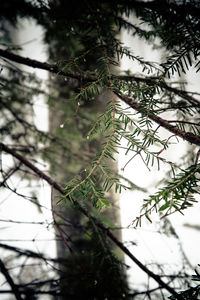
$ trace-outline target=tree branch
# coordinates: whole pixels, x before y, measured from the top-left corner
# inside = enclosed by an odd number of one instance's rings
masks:
[[[112,233],[109,229],[105,228],[102,224],[98,223],[97,224],[107,235],[127,256],[141,269],[152,278],[162,287],[169,291],[170,292],[174,295],[175,292],[177,299],[181,299],[178,293],[177,293],[167,284],[157,275],[151,271],[136,258],[128,249],[128,248],[123,245]]]
[[[6,244],[0,243],[0,248],[1,248],[11,251],[15,252],[19,255],[17,256],[24,256],[33,258],[38,259],[39,259],[46,261],[57,262],[60,260],[46,257],[41,253],[38,253],[30,250],[26,250],[16,247],[11,246]]]
[[[49,71],[49,72],[79,80],[83,82],[92,82],[97,80],[98,79],[94,76],[90,76],[87,74],[81,74],[77,72],[66,72],[61,70],[56,66],[58,65],[54,65],[44,62],[42,62],[28,58],[12,53],[7,50],[0,49],[0,56],[20,64],[26,65],[33,68],[36,68]],[[142,82],[151,85],[157,83],[161,87],[179,96],[188,101],[194,105],[196,105],[200,107],[200,102],[196,99],[190,96],[186,91],[182,91],[178,89],[170,87],[166,83],[162,82],[160,83],[156,82],[157,78],[146,78],[138,77],[133,75],[127,76],[129,75],[122,75],[116,76],[118,75],[113,75],[112,78],[127,81],[131,81]]]
[[[125,247],[111,232],[111,231],[89,214],[85,208],[81,206],[81,204],[76,200],[74,200],[74,205],[80,209],[80,210],[89,220],[93,220],[101,230],[105,232],[108,237],[130,258],[133,262],[137,264],[139,268],[140,268],[152,278],[161,286],[167,290],[173,295],[177,297],[179,299],[181,299],[178,293],[172,288],[165,283],[159,276],[155,274],[151,271],[144,265]],[[65,195],[64,189],[55,181],[32,164],[32,163],[22,156],[15,151],[9,148],[4,144],[0,142],[0,149],[1,149],[7,153],[11,154],[12,156],[16,158],[33,171],[41,178],[48,182],[49,184],[63,195]]]
[[[45,62],[42,62],[18,55],[10,52],[6,50],[0,49],[0,56],[15,62],[21,64],[34,68],[45,70],[58,75],[62,75],[67,77],[71,77],[71,78],[83,81],[91,81],[91,82],[96,80],[96,78],[88,75],[81,74],[77,72],[65,72],[61,70],[63,69],[59,69],[57,65],[53,65]]]
[[[16,299],[19,300],[23,300],[19,291],[18,287],[14,282],[7,269],[4,264],[2,260],[0,258],[0,270],[6,279],[12,290],[14,294]]]
[[[3,175],[3,180],[4,181],[0,182],[0,187],[5,185],[6,181],[8,181],[9,178],[16,172],[20,169],[21,163],[18,164],[18,165],[13,168],[10,169],[4,177]]]
[[[158,79],[159,78],[146,78],[138,77],[134,75],[120,75],[115,77],[121,80],[128,81],[142,82],[145,83],[149,85],[152,85],[157,83],[160,87],[165,89],[175,94],[188,101],[192,104],[200,107],[200,101],[189,95],[188,92],[180,90],[176,88],[174,88],[166,84],[165,82],[161,81],[159,84]]]
[[[185,132],[175,126],[170,124],[168,121],[161,118],[156,115],[152,114],[153,113],[148,112],[148,118],[152,120],[164,128],[187,141],[193,144],[200,146],[200,137],[199,137],[191,132]],[[138,112],[142,112],[141,106],[131,98],[129,98],[126,96],[119,94],[115,92],[116,95],[127,104],[132,108],[138,111]]]

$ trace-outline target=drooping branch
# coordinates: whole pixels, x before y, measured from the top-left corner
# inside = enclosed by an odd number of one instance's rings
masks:
[[[14,157],[18,159],[20,161],[30,169],[36,174],[37,174],[39,178],[43,179],[47,182],[58,191],[62,194],[64,194],[64,192],[61,186],[47,175],[43,172],[41,171],[36,167],[29,161],[23,156],[18,153],[14,150],[8,147],[2,143],[0,143],[0,150],[6,151],[5,152],[10,154]]]
[[[2,260],[0,258],[0,270],[2,274],[3,274],[11,288],[13,293],[14,294],[16,299],[19,300],[23,300],[19,291],[18,287],[14,282],[12,278],[9,273],[9,272],[5,266]]]
[[[81,204],[76,200],[74,200],[74,205],[79,208],[80,211],[90,220],[91,220],[96,223],[99,228],[120,248],[123,252],[147,274],[157,282],[157,283],[179,299],[181,299],[178,293],[172,288],[163,281],[162,280],[159,276],[155,274],[151,271],[136,258],[117,238],[113,235],[111,231],[89,214],[85,208],[81,206]],[[8,147],[4,144],[0,142],[0,149],[1,149],[7,153],[11,154],[12,156],[16,158],[33,171],[41,178],[48,182],[49,184],[63,195],[65,195],[64,189],[55,181],[50,177],[41,171],[25,158],[19,154],[15,151]]]
[[[178,293],[177,293],[167,284],[157,275],[151,271],[136,258],[128,249],[128,248],[123,245],[112,233],[109,229],[105,228],[102,224],[98,223],[98,225],[107,235],[127,256],[141,269],[148,275],[152,278],[162,287],[169,291],[174,295],[175,292],[177,299],[181,299]],[[170,291],[169,289],[170,287]]]
[[[200,137],[199,137],[191,132],[185,132],[177,127],[171,124],[166,120],[165,120],[160,117],[149,112],[148,113],[148,118],[152,120],[167,130],[171,132],[189,142],[192,144],[194,144],[200,146]],[[123,95],[116,93],[115,93],[117,96],[132,108],[135,110],[139,111],[137,112],[142,112],[142,109],[139,103],[135,102],[133,99]]]

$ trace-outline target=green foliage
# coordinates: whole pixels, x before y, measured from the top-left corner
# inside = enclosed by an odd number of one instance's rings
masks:
[[[67,179],[75,175],[66,188],[66,195],[73,199],[79,193],[85,199],[89,198],[95,207],[102,208],[110,203],[105,194],[114,186],[116,191],[121,192],[122,188],[129,188],[120,183],[119,177],[110,170],[107,163],[109,159],[114,160],[123,139],[127,140],[126,153],[134,152],[133,157],[139,155],[148,169],[154,166],[155,161],[159,170],[160,163],[169,164],[173,170],[173,163],[160,156],[170,146],[170,138],[163,139],[159,131],[159,126],[155,127],[151,116],[173,109],[176,113],[176,118],[171,122],[177,128],[184,132],[188,131],[195,135],[199,136],[199,123],[195,121],[198,111],[198,104],[187,100],[185,92],[167,88],[166,76],[171,77],[176,73],[180,76],[188,71],[193,66],[198,71],[199,42],[196,38],[199,21],[197,14],[200,8],[198,2],[180,4],[164,1],[162,6],[158,0],[146,4],[135,2],[132,7],[130,3],[117,4],[115,8],[109,3],[105,2],[94,5],[91,0],[86,7],[80,1],[75,1],[78,11],[72,17],[71,13],[74,8],[69,8],[65,1],[44,3],[24,3],[24,15],[30,15],[35,18],[35,14],[38,9],[42,9],[43,13],[37,21],[41,25],[45,26],[45,39],[49,44],[50,59],[57,62],[58,69],[63,72],[78,74],[88,79],[80,82],[76,80],[65,77],[56,83],[58,90],[49,97],[41,88],[39,80],[33,75],[23,71],[19,71],[16,67],[6,64],[2,65],[5,75],[0,78],[3,89],[2,95],[0,100],[2,105],[1,116],[4,121],[0,130],[2,137],[9,134],[9,138],[14,141],[20,138],[23,144],[28,148],[33,141],[35,148],[42,142],[46,147],[42,154],[43,158],[51,161],[52,170],[56,171],[56,165],[61,163],[56,158],[59,152],[65,153],[68,164]],[[56,109],[58,100],[63,109],[61,121],[56,131],[51,135],[41,132],[35,128],[29,116],[24,117],[25,113],[32,114],[33,98],[41,93],[46,94],[49,99],[50,106]],[[155,39],[159,37],[161,46],[168,50],[166,60],[159,65],[144,61],[142,57],[132,54],[131,50],[121,43],[116,36],[117,29],[123,29],[153,44]],[[172,208],[179,211],[184,198],[188,192],[184,188],[182,184],[184,173],[174,178],[172,183],[157,192],[144,202],[144,206],[146,217],[153,200],[157,204],[164,198],[164,202],[159,209],[166,210],[166,214],[171,213]],[[148,78],[138,78],[128,73],[123,77],[112,73],[113,66],[117,66],[123,56],[137,62],[142,65],[144,74],[149,74]],[[138,104],[136,112],[125,109],[116,100],[116,94],[131,98]],[[108,104],[102,113],[98,113],[98,106],[94,113],[95,101],[103,91]],[[103,140],[93,157],[85,155],[80,155],[80,148],[83,152],[90,151],[92,144],[96,144],[99,139]],[[134,11],[140,21],[150,27],[140,26],[122,16],[128,17]],[[20,15],[20,8],[14,16],[7,17],[11,23],[15,23]],[[181,195],[181,199],[170,200],[171,192],[166,193],[166,189],[173,190],[173,195]],[[21,128],[16,131],[15,126],[17,122]],[[191,196],[195,191],[189,188]],[[77,167],[72,163],[75,158]],[[21,105],[28,108],[21,110]],[[71,131],[65,130],[70,125]],[[31,141],[26,138],[31,134]],[[77,159],[81,162],[78,168]],[[174,192],[173,183],[177,187]],[[65,43],[71,46],[66,48]]]
[[[142,209],[146,218],[151,221],[150,217],[151,211],[155,210],[163,213],[163,217],[167,216],[177,211],[181,213],[185,209],[192,206],[194,202],[198,202],[195,199],[195,195],[199,193],[199,188],[197,175],[200,173],[200,167],[198,163],[197,165],[193,165],[179,173],[171,179],[171,182],[167,182],[165,187],[164,187],[154,194],[150,195],[148,199],[144,199],[144,203]],[[141,224],[141,216],[135,220],[136,224]]]
[[[17,26],[18,20],[25,17],[34,19],[44,30],[44,40],[48,47],[49,61],[52,65],[51,73],[56,65],[58,72],[50,77],[46,82],[42,82],[34,74],[21,70],[10,61],[2,60],[0,79],[1,90],[0,95],[0,130],[1,140],[23,154],[26,159],[36,161],[41,157],[50,163],[52,177],[65,185],[65,195],[58,199],[58,203],[64,203],[69,208],[66,202],[70,199],[72,208],[77,201],[93,214],[98,215],[100,210],[105,211],[110,205],[109,193],[112,189],[117,193],[137,186],[127,180],[127,185],[122,183],[119,176],[110,166],[110,161],[115,161],[121,144],[125,141],[125,155],[132,155],[123,169],[136,157],[140,158],[148,171],[154,168],[167,170],[159,182],[161,186],[154,194],[147,196],[143,203],[141,214],[134,220],[137,226],[145,216],[151,223],[151,211],[156,210],[164,217],[175,212],[181,212],[193,204],[199,191],[198,177],[199,173],[198,154],[194,155],[190,161],[191,153],[190,149],[185,150],[188,159],[181,161],[179,166],[175,165],[176,158],[168,161],[164,156],[174,140],[183,139],[195,145],[200,145],[199,101],[195,92],[186,92],[186,83],[181,83],[182,75],[186,76],[193,67],[197,73],[200,69],[199,53],[200,1],[169,1],[165,0],[145,1],[75,1],[69,2],[64,0],[54,1],[28,1],[19,0],[3,2],[0,14],[1,42],[2,49],[9,49],[19,54],[20,46],[13,44],[4,20],[11,26]],[[94,231],[96,227],[93,223],[93,228],[86,231],[90,250],[85,256],[80,251],[78,257],[68,257],[66,272],[71,281],[62,281],[63,289],[68,290],[71,298],[70,289],[77,289],[76,284],[80,283],[80,296],[86,285],[90,294],[85,297],[116,299],[122,299],[123,291],[119,264],[103,240],[103,233]],[[161,64],[148,61],[121,43],[118,33],[123,30],[166,52]],[[34,124],[34,99],[41,95],[45,97],[52,115],[59,120],[54,125],[51,133],[38,130]],[[137,63],[141,68],[141,75],[136,75],[124,69],[121,75],[118,71],[121,58],[128,58],[131,64]],[[89,266],[91,273],[84,273],[84,281],[76,282],[82,274],[82,268],[72,269],[78,258],[85,267]],[[165,128],[170,134],[164,137],[160,127]],[[172,111],[171,121],[164,113]],[[109,290],[109,283],[113,280],[113,287]],[[48,92],[42,88],[44,83]],[[97,273],[100,268],[101,276]]]

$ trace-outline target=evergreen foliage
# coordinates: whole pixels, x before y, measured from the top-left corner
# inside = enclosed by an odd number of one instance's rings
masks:
[[[154,168],[162,169],[168,166],[158,191],[144,199],[140,215],[133,221],[133,225],[140,225],[144,216],[151,222],[151,215],[153,211],[159,212],[163,218],[173,213],[181,212],[197,202],[196,196],[199,192],[199,179],[200,167],[198,162],[199,152],[194,149],[192,155],[190,146],[184,158],[178,165],[173,161],[166,160],[164,154],[175,137],[183,139],[194,147],[200,146],[200,129],[199,116],[200,102],[196,91],[186,92],[186,83],[181,83],[181,76],[186,75],[193,69],[198,73],[200,69],[200,42],[199,38],[200,24],[200,1],[170,1],[166,0],[142,1],[68,1],[64,0],[34,1],[17,0],[2,2],[0,11],[1,45],[0,53],[1,65],[0,84],[2,88],[0,94],[1,141],[18,153],[22,153],[26,160],[32,162],[40,158],[49,162],[55,181],[61,167],[66,173],[64,193],[59,197],[58,202],[75,207],[80,203],[78,209],[82,214],[82,208],[92,214],[94,219],[89,218],[89,224],[83,221],[84,234],[88,236],[88,244],[92,245],[86,256],[79,253],[78,257],[69,254],[66,259],[66,275],[71,283],[61,280],[61,294],[67,290],[69,299],[73,299],[74,290],[79,289],[77,299],[83,299],[85,285],[92,285],[96,279],[98,285],[87,288],[87,299],[121,299],[121,295],[129,299],[127,287],[121,271],[121,265],[112,252],[103,231],[96,232],[97,225],[90,223],[95,221],[102,210],[109,209],[110,202],[107,193],[114,187],[116,193],[120,193],[123,189],[132,189],[134,185],[121,183],[120,176],[109,167],[109,160],[115,160],[122,140],[126,141],[126,154],[133,153],[133,158],[139,156],[149,171]],[[44,29],[44,42],[48,45],[49,57],[48,64],[21,57],[20,52],[21,46],[15,45],[9,32],[9,26],[17,26],[19,19],[32,18]],[[59,108],[61,121],[54,132],[42,132],[35,127],[33,117],[34,98],[40,95],[44,95],[50,108],[55,111]],[[149,62],[138,56],[120,41],[119,30],[128,31],[130,35],[136,36],[157,47],[166,54],[162,62]],[[43,83],[33,74],[20,69],[14,62],[48,70],[52,77],[45,84],[47,88],[43,89]],[[141,67],[141,74],[137,75],[128,70],[120,73],[119,68],[122,57],[128,57],[131,64],[137,62]],[[76,279],[80,274],[79,266],[71,272],[75,259],[80,260],[84,267],[91,269],[78,287]],[[16,172],[31,180],[33,175],[21,169],[21,162],[9,172],[2,171],[3,178],[8,178]],[[160,128],[165,128],[170,134],[168,138],[163,138]],[[172,110],[174,119],[170,120],[162,114]],[[98,272],[105,273],[105,278],[98,278]],[[5,179],[1,185],[10,189]],[[137,19],[137,23],[131,22],[133,14]],[[35,201],[35,196],[29,199]]]

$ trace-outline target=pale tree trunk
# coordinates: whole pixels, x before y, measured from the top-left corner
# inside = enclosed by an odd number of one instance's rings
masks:
[[[67,237],[67,244],[62,241],[57,242],[58,257],[65,257],[68,252],[67,245],[73,248],[73,241],[82,240],[84,248],[84,242],[82,238],[83,233],[80,226],[82,218],[82,216],[80,212],[76,210],[67,202],[63,203],[62,202],[57,205],[59,199],[59,195],[54,191],[54,201],[54,209],[59,216],[55,217],[58,223],[68,223],[63,227]],[[116,193],[113,186],[106,195],[106,196],[110,203],[110,208],[104,208],[100,213],[101,216],[105,217],[111,226],[114,230],[115,235],[121,240],[121,234],[120,229],[121,223],[120,218],[119,195],[120,194]],[[51,133],[54,133],[58,127],[65,123],[65,113],[58,102],[54,104],[52,110],[50,107],[49,120],[49,129]],[[67,169],[70,164],[73,163],[70,158],[67,161],[65,156],[61,154],[62,155],[58,155],[57,163],[59,164],[59,170],[56,171],[56,180],[65,185],[67,185],[68,181],[71,179],[68,174]],[[106,107],[106,102],[108,95],[108,91],[99,96],[95,100],[92,106],[88,108],[87,106],[82,108],[94,114],[105,111]],[[98,145],[92,145],[85,139],[84,143],[87,144],[87,148],[89,153],[91,153],[91,159],[100,146],[103,140],[99,140]],[[108,166],[116,175],[118,171],[117,166],[117,156],[115,161],[111,160],[111,159],[107,161]],[[80,162],[77,162],[78,168],[76,169],[82,170],[84,167],[81,166]],[[69,127],[65,128],[64,126],[64,130],[70,131],[71,129]],[[81,251],[81,246],[79,243],[79,247],[78,251]],[[77,175],[75,171],[73,176]],[[81,146],[74,145],[76,146],[81,148]]]

